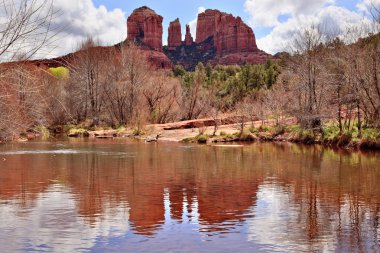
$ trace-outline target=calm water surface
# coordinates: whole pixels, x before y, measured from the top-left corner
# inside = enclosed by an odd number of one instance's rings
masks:
[[[380,252],[380,154],[336,152],[316,146],[306,147],[288,144],[257,144],[241,147],[223,147],[174,144],[148,144],[126,141],[87,141],[74,140],[66,142],[9,144],[0,146],[0,252],[248,252]]]

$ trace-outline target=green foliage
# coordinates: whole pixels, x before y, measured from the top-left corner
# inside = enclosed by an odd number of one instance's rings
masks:
[[[324,141],[326,141],[330,142],[336,140],[337,137],[339,136],[340,132],[339,126],[337,124],[333,124],[329,123],[330,124],[326,124],[323,128],[323,137]]]
[[[286,130],[287,130],[285,126],[281,125],[277,126],[273,129],[273,136],[279,136],[285,134]]]
[[[65,67],[58,67],[56,68],[49,68],[48,70],[51,75],[58,79],[67,79],[69,76],[69,69]]]
[[[210,137],[209,135],[205,134],[200,134],[194,137],[189,137],[182,140],[182,142],[188,143],[192,143],[196,142],[202,144],[208,143],[207,142]]]
[[[249,129],[250,134],[251,133],[255,133],[259,132],[259,129],[258,129],[253,126],[252,125]]]
[[[125,126],[119,126],[116,130],[118,134],[125,133],[127,130]]]
[[[271,88],[276,82],[279,75],[280,74],[279,71],[278,65],[273,63],[273,61],[269,59],[266,64],[265,67],[265,71],[266,75],[265,77],[265,81],[267,88]]]
[[[245,97],[253,94],[261,89],[270,89],[275,83],[279,74],[279,68],[276,62],[269,60],[263,65],[250,65],[248,64],[241,67],[235,66],[221,66],[219,65],[213,68],[209,63],[205,66],[201,63],[198,64],[194,72],[186,72],[182,66],[176,66],[173,72],[175,76],[181,77],[182,81],[182,85],[185,89],[189,89],[194,83],[201,83],[204,88],[216,90],[215,94],[221,98],[226,102],[226,106],[232,106]]]
[[[74,125],[65,125],[63,126],[63,130],[66,134],[67,133],[71,130],[70,129],[77,127]]]
[[[269,132],[273,129],[271,128],[270,127],[261,125],[258,129],[258,132]]]
[[[176,65],[173,71],[174,76],[177,77],[182,77],[186,74],[186,70],[184,69],[182,65]]]
[[[221,131],[220,134],[220,136],[227,136],[227,133],[225,131]]]
[[[373,141],[376,141],[380,140],[380,130],[378,130],[371,128],[367,128],[362,131],[362,138],[365,139]]]
[[[50,138],[50,132],[45,126],[41,125],[37,126],[35,130],[40,134],[43,140],[46,140]]]
[[[314,143],[315,139],[314,133],[309,129],[305,129],[307,130],[303,130],[300,132],[298,137],[301,142],[306,144],[310,144]]]
[[[134,131],[133,129],[132,135],[137,136],[141,136],[145,134],[141,129],[135,129]]]
[[[209,138],[209,136],[207,135],[198,135],[196,138],[197,142],[199,143],[203,143],[204,144],[205,142],[206,144]]]
[[[356,125],[347,130],[340,131],[338,124],[334,123],[328,123],[323,126],[323,141],[326,143],[335,144],[339,143],[341,147],[344,144],[348,145],[348,141],[355,143],[357,143],[364,140],[374,142],[378,141],[380,138],[380,131],[373,128],[364,128],[360,134],[357,126]]]
[[[70,136],[78,136],[82,135],[87,132],[87,130],[83,128],[79,127],[76,127],[69,129],[68,134]]]

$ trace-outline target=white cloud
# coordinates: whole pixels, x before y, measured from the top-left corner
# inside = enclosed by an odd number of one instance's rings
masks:
[[[22,209],[20,204],[16,200],[12,201],[10,205],[0,205],[0,212],[2,219],[0,226],[0,231],[7,231],[0,241],[3,250],[6,252],[22,251],[23,247],[27,247],[31,250],[41,250],[40,245],[47,245],[49,251],[66,252],[77,252],[79,248],[83,250],[92,248],[100,238],[104,240],[110,240],[125,235],[129,230],[129,221],[130,209],[127,204],[115,206],[105,202],[101,216],[96,217],[91,223],[82,215],[78,211],[78,204],[75,200],[76,198],[71,192],[63,191],[60,185],[50,187],[44,192],[39,194],[33,206],[26,211]],[[22,212],[22,218],[19,217]]]
[[[335,36],[339,36],[345,33],[348,28],[363,26],[367,29],[371,22],[368,18],[362,15],[358,12],[352,11],[340,6],[335,5],[333,0],[318,0],[306,1],[299,0],[295,1],[288,0],[279,2],[272,0],[268,1],[246,0],[245,7],[246,11],[251,15],[250,23],[255,27],[266,27],[272,29],[270,33],[257,41],[258,47],[263,50],[273,54],[278,52],[291,50],[290,44],[296,34],[301,30],[313,25],[318,26],[323,30]],[[362,5],[365,2],[370,2],[371,0],[362,0]],[[287,18],[280,19],[285,14]],[[380,1],[380,0],[372,0],[373,1]]]
[[[296,16],[300,14],[309,14],[330,4],[334,4],[334,0],[310,0],[306,1],[302,0],[284,0],[280,1],[276,0],[269,0],[265,1],[259,0],[246,0],[245,5],[245,10],[252,15],[251,24],[255,26],[274,27],[280,24],[279,18],[283,15],[290,16]]]
[[[367,14],[371,14],[371,10],[372,12],[374,7],[380,11],[380,0],[362,0],[355,6],[359,9],[358,10],[363,12]]]
[[[52,57],[69,53],[76,49],[80,43],[84,41],[88,36],[100,41],[102,45],[110,45],[118,43],[126,39],[127,33],[126,20],[125,13],[120,9],[115,9],[111,11],[107,10],[105,6],[95,7],[92,0],[67,0],[63,1],[53,1],[53,7],[60,13],[52,22],[52,27],[60,29],[63,31],[58,35],[59,39],[57,47],[47,56]]]
[[[197,22],[198,14],[199,14],[205,11],[207,9],[204,7],[199,7],[198,10],[197,14],[194,20],[193,20],[189,22],[190,30],[191,33],[195,41],[196,37],[196,32]],[[183,33],[185,36],[186,31]]]

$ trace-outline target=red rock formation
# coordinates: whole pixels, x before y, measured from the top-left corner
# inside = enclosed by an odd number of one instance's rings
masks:
[[[212,36],[214,37],[214,46],[218,55],[220,56],[232,53],[253,52],[257,50],[256,40],[252,29],[242,21],[240,17],[235,17],[230,14],[223,13],[217,10],[206,10],[205,12],[198,15],[197,32],[196,42],[200,43]]]
[[[150,50],[143,49],[144,56],[146,57],[151,66],[157,69],[170,69],[174,66],[173,65],[170,59],[162,52],[161,52]]]
[[[212,60],[211,59],[210,63],[215,66],[216,65],[235,65],[256,64],[265,64],[267,60],[272,58],[272,56],[260,50],[258,50],[254,52],[240,53],[233,53],[221,56],[214,57],[216,58]]]
[[[190,31],[190,26],[188,25],[186,25],[186,30],[185,41],[185,45],[188,46],[192,45],[194,41]]]
[[[154,50],[162,52],[162,36],[163,30],[162,26],[163,16],[157,15],[154,11],[144,5],[143,7],[137,9],[133,11],[132,15],[128,18],[127,22],[128,30],[128,39],[132,40],[136,40],[143,43],[148,46]]]
[[[233,53],[254,52],[257,48],[255,37],[253,30],[242,21],[240,17],[236,18],[231,15],[222,15],[219,23],[217,29],[214,40],[215,47],[218,55],[223,55]]]
[[[216,26],[217,22],[220,18],[221,14],[221,12],[217,10],[206,10],[205,12],[201,13],[198,15],[197,28],[196,39],[196,43],[200,43],[204,41],[208,38],[215,35],[216,33],[217,28]]]
[[[174,50],[176,47],[181,46],[182,42],[182,38],[181,25],[179,19],[177,18],[176,20],[170,23],[168,31],[168,48],[172,50]]]

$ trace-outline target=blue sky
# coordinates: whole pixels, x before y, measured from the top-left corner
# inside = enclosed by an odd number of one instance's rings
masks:
[[[248,23],[250,15],[245,9],[245,0],[193,0],[189,1],[179,0],[123,0],[93,0],[94,4],[98,7],[102,5],[106,6],[108,10],[119,8],[123,10],[127,16],[135,9],[144,5],[148,6],[164,17],[164,43],[167,36],[167,29],[169,22],[179,18],[183,27],[195,19],[199,7],[203,7],[213,9],[218,9],[225,12],[232,13],[233,15],[242,17],[242,19]],[[341,6],[348,9],[348,10],[355,11],[359,0],[335,0],[336,5]],[[269,34],[272,28],[265,27],[255,27],[255,35],[259,39]],[[283,16],[287,18],[287,15]]]
[[[132,11],[137,8],[145,5],[156,11],[160,15],[164,17],[163,28],[164,26],[164,42],[166,41],[167,35],[167,30],[169,23],[179,17],[184,30],[185,25],[194,20],[197,15],[199,7],[203,7],[213,9],[218,9],[225,12],[231,13],[235,15],[240,16],[245,20],[249,20],[249,14],[244,11],[244,0],[192,0],[188,1],[184,0],[133,0],[93,0],[94,4],[97,6],[104,5],[109,9],[120,8],[129,16]]]
[[[344,34],[347,28],[364,25],[368,26],[371,22],[367,14],[371,3],[380,7],[380,0],[190,0],[186,1],[182,0],[59,0],[53,0],[54,5],[62,13],[59,18],[54,21],[58,25],[66,27],[62,41],[54,52],[53,56],[70,52],[76,49],[81,42],[90,36],[99,40],[102,44],[107,45],[115,44],[125,39],[127,34],[126,20],[133,10],[144,5],[148,6],[164,17],[164,25],[163,43],[167,43],[167,31],[169,22],[180,18],[183,31],[186,24],[190,24],[193,38],[196,34],[196,18],[199,10],[209,9],[217,9],[240,17],[253,28],[256,35],[258,47],[270,53],[275,53],[289,49],[289,42],[297,31],[312,25],[322,25],[337,32],[337,36]]]

